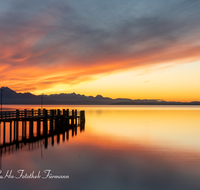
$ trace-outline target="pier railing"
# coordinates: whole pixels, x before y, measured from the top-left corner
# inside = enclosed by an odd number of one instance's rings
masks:
[[[6,120],[8,120],[15,119],[13,120],[30,119],[46,117],[48,118],[53,116],[54,117],[79,118],[84,118],[85,116],[84,110],[79,112],[76,110],[72,110],[70,113],[69,109],[65,109],[61,110],[57,109],[53,110],[45,110],[47,109],[40,110],[42,109],[35,110],[33,109],[29,110],[23,109],[25,110],[18,110],[18,109],[15,111],[4,111],[0,112],[0,122]]]

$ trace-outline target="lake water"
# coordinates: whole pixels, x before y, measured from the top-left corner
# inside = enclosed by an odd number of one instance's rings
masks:
[[[34,170],[34,175],[39,173],[45,178],[46,175],[45,170],[49,170],[52,175],[64,175],[70,177],[66,179],[44,179],[41,177],[38,179],[8,179],[10,178],[0,179],[0,190],[15,189],[46,189],[50,190],[59,189],[101,190],[105,189],[112,190],[200,190],[200,106],[45,106],[46,109],[72,109],[85,110],[86,123],[85,124],[85,130],[81,132],[78,127],[77,135],[72,136],[72,131],[69,131],[69,139],[63,141],[61,136],[58,144],[55,136],[54,146],[48,143],[48,148],[44,149],[44,142],[38,142],[37,146],[27,145],[21,149],[5,154],[1,155],[1,168],[4,175],[12,170],[13,175],[20,176],[19,170],[24,170],[24,173],[31,174]],[[38,106],[24,105],[4,105],[4,110],[27,109],[38,109]]]

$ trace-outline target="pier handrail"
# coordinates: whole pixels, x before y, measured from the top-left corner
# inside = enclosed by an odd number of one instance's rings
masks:
[[[0,111],[0,121],[3,120],[9,119],[22,118],[39,117],[47,117],[52,115],[53,113],[56,116],[63,115],[61,116],[68,114],[68,116],[71,115],[75,114],[77,116],[81,114],[81,111],[78,112],[77,110],[69,111],[68,109],[66,110],[58,110],[60,109],[55,110],[55,109],[50,110],[42,109],[44,110],[38,109],[34,110],[34,109],[29,110],[23,109],[25,110],[18,110],[18,109],[15,111]]]

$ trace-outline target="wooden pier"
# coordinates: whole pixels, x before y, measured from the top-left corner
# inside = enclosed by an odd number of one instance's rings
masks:
[[[72,110],[70,113],[69,109],[58,110],[49,110],[43,109],[33,110],[35,109],[29,110],[24,110],[8,111],[0,112],[0,154],[1,154],[7,150],[13,150],[14,145],[16,148],[16,150],[28,143],[33,143],[44,139],[45,148],[47,148],[48,143],[48,139],[51,138],[52,140],[51,144],[54,145],[54,136],[57,135],[57,144],[60,140],[60,134],[64,142],[65,139],[69,139],[69,130],[72,130],[72,136],[77,134],[77,127],[80,127],[80,131],[84,131],[85,121],[85,112],[83,111],[78,112],[77,110]]]

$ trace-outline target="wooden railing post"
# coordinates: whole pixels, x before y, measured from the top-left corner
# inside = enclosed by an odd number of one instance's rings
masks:
[[[42,115],[41,114],[41,109],[38,109],[38,116]]]
[[[19,109],[16,109],[16,118],[19,118]]]
[[[31,109],[31,116],[34,116],[34,109]]]

